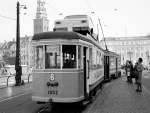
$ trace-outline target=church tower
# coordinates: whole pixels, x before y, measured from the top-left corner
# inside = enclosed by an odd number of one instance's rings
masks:
[[[45,1],[43,0],[37,0],[37,5],[36,18],[34,20],[34,34],[41,33],[41,32],[45,32],[49,31],[49,20],[47,18],[46,10],[45,5]]]

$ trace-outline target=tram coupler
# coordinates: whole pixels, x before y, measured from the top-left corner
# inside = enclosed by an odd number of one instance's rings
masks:
[[[52,103],[52,99],[48,99],[50,100],[47,102]]]

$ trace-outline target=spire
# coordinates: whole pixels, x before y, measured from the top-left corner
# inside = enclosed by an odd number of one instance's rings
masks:
[[[45,1],[43,0],[37,0],[37,5],[36,18],[34,20],[34,34],[41,33],[41,32],[45,32],[49,31],[49,20],[47,19],[47,15],[45,5]]]
[[[45,1],[43,0],[37,0],[37,7],[36,18],[47,18],[47,15],[45,5]]]

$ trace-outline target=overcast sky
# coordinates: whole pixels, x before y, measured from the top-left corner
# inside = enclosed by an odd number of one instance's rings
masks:
[[[46,8],[48,16],[48,18],[50,22],[50,30],[52,30],[53,24],[55,19],[62,18],[67,15],[74,14],[90,14],[91,12],[95,12],[95,14],[90,15],[93,16],[97,16],[101,21],[102,27],[103,25],[104,34],[106,37],[111,36],[141,36],[145,35],[150,34],[150,0],[45,0],[46,4]],[[0,9],[0,42],[11,40],[16,37],[16,6],[17,0],[1,0]],[[19,0],[20,4],[26,4],[26,5],[28,9],[27,10],[21,9],[20,18],[20,25],[21,36],[26,36],[24,35],[32,36],[33,34],[33,20],[35,17],[37,2],[37,0]],[[61,13],[64,15],[59,15]]]

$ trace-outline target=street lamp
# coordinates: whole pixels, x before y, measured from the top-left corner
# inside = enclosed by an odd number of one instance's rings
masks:
[[[20,5],[19,0],[17,3],[17,14],[16,29],[16,59],[15,63],[16,77],[15,75],[16,84],[14,85],[18,86],[21,85],[21,80],[22,70],[20,56],[20,25],[19,18],[20,8],[23,6],[24,9],[26,9],[26,6],[24,5]]]
[[[131,55],[134,53],[130,51],[126,54],[128,54],[130,58],[130,62],[131,60]]]

